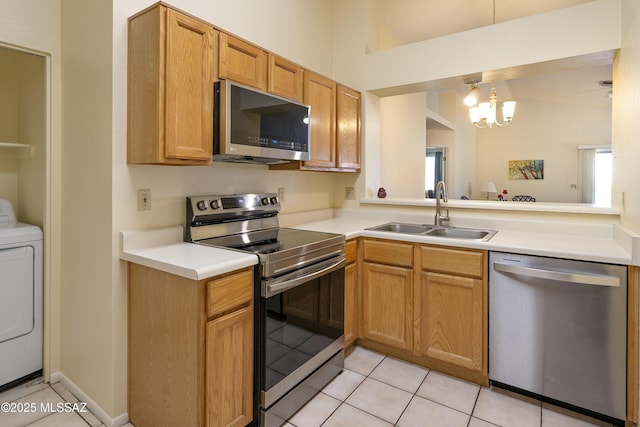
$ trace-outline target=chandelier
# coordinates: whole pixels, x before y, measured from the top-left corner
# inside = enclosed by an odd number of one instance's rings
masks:
[[[476,106],[479,96],[479,90],[476,85],[481,82],[481,75],[476,75],[464,79],[464,84],[471,84],[471,90],[464,100],[465,105],[469,107],[470,118],[473,124],[479,128],[492,128],[494,124],[499,127],[507,127],[512,121],[516,103],[515,101],[507,101],[503,102],[502,107],[503,123],[497,122],[496,108],[497,110],[497,97],[494,82],[492,84],[489,101],[480,103]],[[496,7],[495,0],[493,0],[493,25],[496,25]]]
[[[497,107],[497,97],[495,87],[493,83],[490,92],[489,101],[477,104],[479,96],[479,90],[476,85],[481,81],[477,78],[465,79],[464,84],[471,84],[471,90],[464,100],[465,105],[469,107],[470,118],[472,123],[479,128],[491,128],[495,125],[499,127],[506,127],[511,123],[514,114],[516,101],[506,101],[502,103],[502,109],[503,122],[498,122],[496,113]]]

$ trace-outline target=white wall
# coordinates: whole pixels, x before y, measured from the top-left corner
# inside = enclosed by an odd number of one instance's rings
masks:
[[[452,154],[454,166],[455,186],[449,194],[454,198],[460,198],[463,194],[472,199],[479,198],[479,194],[475,189],[477,161],[476,163],[477,150],[475,139],[476,131],[474,127],[468,126],[468,108],[464,105],[462,97],[458,95],[456,98],[456,125],[454,149]]]
[[[61,204],[60,163],[61,141],[61,120],[60,11],[60,0],[3,0],[0,18],[0,44],[43,56],[46,66],[46,82],[44,112],[47,122],[43,131],[46,140],[45,169],[47,180],[43,195],[45,199],[43,216],[45,260],[44,266],[45,304],[44,370],[47,380],[50,373],[59,370],[60,298],[60,247],[61,235],[60,218]]]
[[[429,81],[487,71],[496,70],[600,52],[618,48],[620,44],[620,0],[597,0],[577,6],[510,21],[407,45],[366,55],[365,88],[370,91],[383,90],[388,93],[395,87],[397,93],[405,93]]]
[[[488,180],[494,182],[499,191],[508,189],[508,197],[518,194],[532,195],[540,202],[578,202],[579,190],[570,186],[578,184],[578,145],[609,144],[611,140],[611,112],[609,108],[596,108],[573,104],[563,104],[543,102],[531,100],[518,100],[517,109],[513,122],[507,128],[495,129],[477,129],[476,134],[476,185],[474,189],[477,195],[482,195],[479,190],[481,185]],[[509,160],[544,160],[544,180],[509,180],[508,165]],[[473,128],[472,124],[467,121],[466,125]]]
[[[640,158],[640,103],[640,82],[638,78],[640,67],[640,3],[635,0],[623,0],[622,27],[622,47],[614,64],[614,79],[615,83],[613,101],[613,142],[614,171],[612,197],[614,204],[623,208],[622,223],[628,228],[640,234],[640,194],[637,189],[640,181],[640,168],[637,163]]]
[[[61,6],[63,83],[62,206],[61,214],[63,235],[61,253],[62,286],[61,297],[60,371],[110,414],[123,391],[115,392],[115,383],[122,380],[116,375],[118,354],[113,352],[113,344],[116,340],[125,341],[127,332],[115,329],[113,323],[121,320],[113,317],[116,305],[114,299],[117,289],[112,286],[111,275],[111,201],[112,188],[111,175],[112,115],[111,6],[109,2],[89,2],[73,0],[62,0]]]
[[[380,101],[380,126],[382,143],[380,156],[381,168],[380,183],[370,183],[374,189],[380,187],[385,188],[388,197],[401,197],[424,198],[425,192],[424,186],[425,168],[426,127],[427,107],[426,92],[417,93],[383,98]]]
[[[0,48],[0,91],[1,95],[0,100],[0,142],[13,143],[18,143],[18,113],[17,104],[19,98],[17,80],[19,74],[18,53],[14,49]],[[13,204],[14,209],[18,209],[18,163],[15,159],[17,153],[14,149],[0,148],[0,198],[9,200]]]
[[[46,61],[43,56],[22,53],[19,59],[19,76],[17,80],[20,95],[17,105],[18,119],[19,142],[30,146],[30,149],[23,149],[19,156],[18,165],[18,201],[17,208],[19,221],[36,225],[42,228],[44,224],[46,188],[46,137],[47,133],[46,102],[47,98]]]
[[[44,218],[46,139],[46,70],[44,57],[8,47],[0,47],[0,126],[0,142],[24,144],[32,149],[0,147],[0,198],[7,199],[12,203],[19,221],[43,227]]]

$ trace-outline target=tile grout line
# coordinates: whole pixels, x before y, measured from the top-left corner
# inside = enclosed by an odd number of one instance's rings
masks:
[[[423,379],[416,389],[411,398],[407,404],[394,424],[394,426],[397,426],[399,421],[402,417],[415,397],[417,396],[417,393],[420,388],[424,383],[429,375],[432,369],[426,368],[427,370],[425,377]]]
[[[467,424],[467,427],[469,427],[471,422],[472,418],[474,418],[474,414],[475,410],[479,397],[481,391],[483,387],[484,386],[480,386],[480,387],[478,390],[476,397],[474,401],[474,404],[471,410],[471,412],[469,420]]]
[[[469,420],[467,424],[471,423],[471,418],[473,418],[473,411],[475,410],[475,406],[479,397],[480,391],[484,386],[479,386],[474,405],[470,414],[468,414],[458,409],[422,396],[416,395],[422,385],[433,370],[419,365],[416,365],[410,362],[406,362],[406,363],[423,368],[427,370],[425,377],[412,395],[412,396],[408,403],[396,421],[393,425],[397,427],[397,423],[405,412],[411,402],[416,396],[429,401],[433,403],[455,411],[465,415],[469,416]],[[382,363],[385,359],[390,358],[394,360],[399,360],[384,354],[383,359],[365,376],[365,380],[369,378],[374,381],[381,383],[407,393],[411,393],[396,386],[372,377],[371,375]],[[386,422],[387,421],[375,415],[365,411],[364,412]],[[353,390],[349,396],[355,392],[355,389]],[[349,405],[357,409],[362,410],[362,409]],[[356,389],[362,384],[363,380]],[[485,421],[482,418],[477,418]],[[494,423],[488,422],[492,424]]]
[[[371,375],[389,356],[385,354],[384,355],[384,356],[381,360],[369,373],[362,382],[369,378],[374,381],[377,381],[381,383],[395,388],[399,390],[402,390],[390,384],[387,384],[375,378],[371,377]],[[388,421],[375,415],[361,409],[356,407],[358,409],[364,412],[385,422],[389,422]],[[395,423],[391,425],[396,426],[402,414],[406,408],[406,407],[398,418]],[[355,388],[354,391],[355,393]]]
[[[38,390],[32,391],[24,395],[22,395],[8,402],[14,402],[17,400],[19,400],[45,389],[46,387],[44,387]],[[35,379],[33,383],[34,384],[26,385],[19,385],[15,387],[17,387],[24,386],[25,388],[31,386],[35,386],[40,384],[44,384],[48,387],[51,387],[40,378],[39,381],[35,382]],[[9,389],[2,393],[5,393],[7,392],[12,389]]]
[[[49,387],[65,402],[69,403],[73,403],[75,402],[70,402],[63,396],[49,383]],[[91,427],[91,424],[79,413],[75,413],[76,417],[77,416],[84,421],[87,425],[87,426]],[[59,383],[63,389],[77,400],[78,398],[70,391],[66,389],[63,385]]]
[[[385,355],[378,364],[374,367],[372,369],[358,384],[345,398],[340,400],[340,405],[322,422],[320,426],[324,425],[328,420],[343,404],[347,405],[380,419],[382,419],[361,409],[346,403],[346,401],[363,383],[378,366],[385,360],[387,356]],[[346,369],[353,372],[358,373],[357,371],[353,371],[347,368],[343,367],[343,371]],[[330,397],[334,397],[325,393],[321,390],[320,392]]]

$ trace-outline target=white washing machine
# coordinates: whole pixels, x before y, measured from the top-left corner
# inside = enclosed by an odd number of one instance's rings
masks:
[[[43,365],[43,240],[41,228],[17,222],[11,203],[0,198],[0,390],[24,379],[41,374]]]

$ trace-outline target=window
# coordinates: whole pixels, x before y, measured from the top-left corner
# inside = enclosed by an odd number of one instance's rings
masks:
[[[594,204],[601,206],[609,206],[611,203],[612,168],[612,154],[610,149],[606,151],[596,151],[595,155],[594,176]]]
[[[579,146],[580,154],[580,185],[579,202],[594,204],[600,206],[610,206],[611,202],[612,168],[612,157],[611,148],[608,144],[603,146]]]

